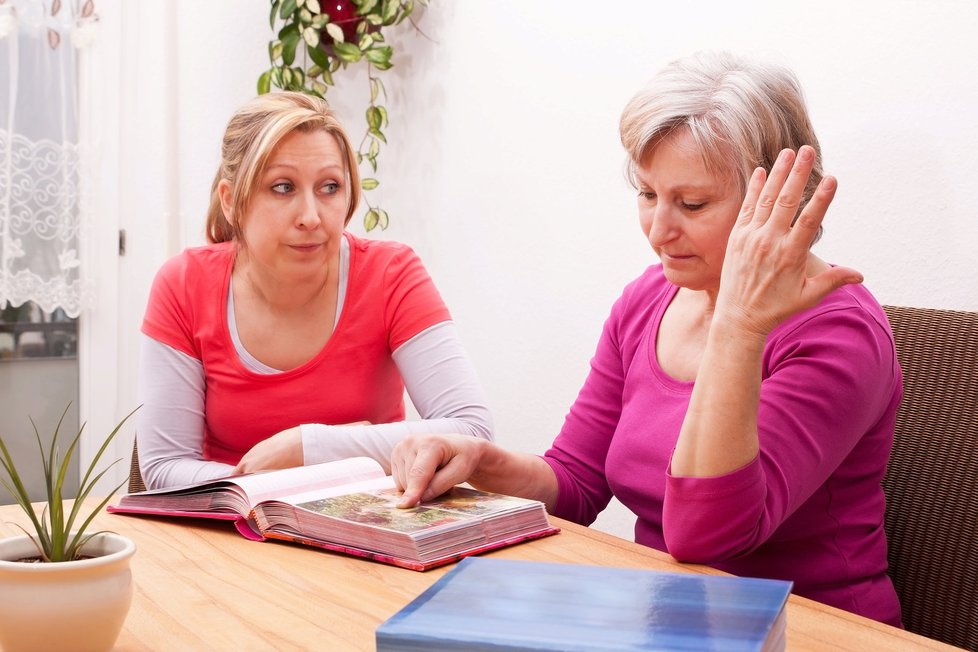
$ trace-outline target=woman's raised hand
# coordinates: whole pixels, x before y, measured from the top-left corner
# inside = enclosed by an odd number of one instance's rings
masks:
[[[741,210],[728,240],[715,314],[745,332],[763,337],[791,315],[815,305],[830,292],[844,285],[863,282],[862,274],[853,269],[820,265],[816,269],[809,269],[810,248],[838,187],[835,178],[826,176],[818,186],[812,198],[798,216],[798,209],[814,163],[814,149],[804,145],[797,154],[791,150],[782,150],[768,177],[760,167],[752,174]]]

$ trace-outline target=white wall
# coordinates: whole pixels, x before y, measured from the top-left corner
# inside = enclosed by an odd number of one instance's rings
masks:
[[[666,61],[705,48],[725,48],[782,61],[794,69],[805,86],[829,173],[839,176],[840,188],[816,252],[830,261],[856,267],[883,303],[978,310],[978,145],[977,4],[967,0],[829,0],[820,3],[744,2],[661,3],[636,0],[602,4],[577,0],[435,0],[418,22],[429,39],[406,28],[395,35],[395,67],[384,78],[390,94],[389,146],[381,155],[379,198],[391,215],[392,227],[380,236],[406,241],[420,252],[452,311],[488,393],[503,446],[541,453],[555,434],[582,381],[603,320],[623,285],[654,259],[638,228],[632,191],[625,182],[616,122],[627,98]],[[135,333],[153,272],[167,254],[202,240],[202,223],[222,129],[234,106],[254,94],[255,80],[267,64],[268,4],[257,0],[161,3],[104,1],[99,10],[127,14],[126,69],[140,73],[119,86],[122,105],[139,109],[137,120],[148,125],[126,148],[119,206],[122,220],[136,234],[123,275],[120,347],[130,366],[122,371],[119,403],[131,406]],[[361,101],[367,91],[363,74],[346,74],[331,96],[354,139],[362,133]],[[615,510],[598,525],[629,537],[629,517]]]

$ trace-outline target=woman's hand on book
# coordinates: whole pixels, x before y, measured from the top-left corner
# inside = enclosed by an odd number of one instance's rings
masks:
[[[304,457],[300,430],[297,426],[278,433],[269,438],[258,443],[247,452],[232,471],[233,475],[276,469],[290,468],[304,465]]]
[[[471,477],[478,466],[484,451],[490,443],[482,439],[460,435],[409,435],[394,447],[391,458],[392,475],[396,486],[403,494],[398,504],[401,508],[414,507],[420,502],[432,499]]]

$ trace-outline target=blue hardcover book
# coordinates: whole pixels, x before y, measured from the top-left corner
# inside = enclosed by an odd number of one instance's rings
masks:
[[[712,650],[725,651],[784,650],[785,641],[785,606],[792,584],[786,581],[738,577],[658,572],[647,570],[471,557],[461,562],[376,630],[377,652],[446,650],[480,652],[560,650],[570,652],[621,650]]]

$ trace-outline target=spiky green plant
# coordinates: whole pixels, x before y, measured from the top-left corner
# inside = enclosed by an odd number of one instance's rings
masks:
[[[0,481],[15,501],[29,517],[33,526],[34,534],[24,530],[34,541],[43,562],[60,562],[78,560],[80,551],[89,540],[101,532],[87,533],[88,528],[94,518],[125,483],[118,485],[86,517],[82,515],[83,502],[110,468],[122,460],[116,460],[99,473],[95,474],[95,468],[108,446],[134,411],[121,420],[106,438],[84,474],[70,509],[66,511],[63,491],[66,475],[78,447],[85,423],[79,430],[62,458],[58,446],[58,437],[64,419],[70,406],[70,402],[62,414],[54,431],[49,448],[46,452],[37,427],[33,419],[29,417],[40,452],[47,499],[42,515],[38,517],[4,440],[0,434],[0,464],[5,472],[6,478],[0,477]]]

